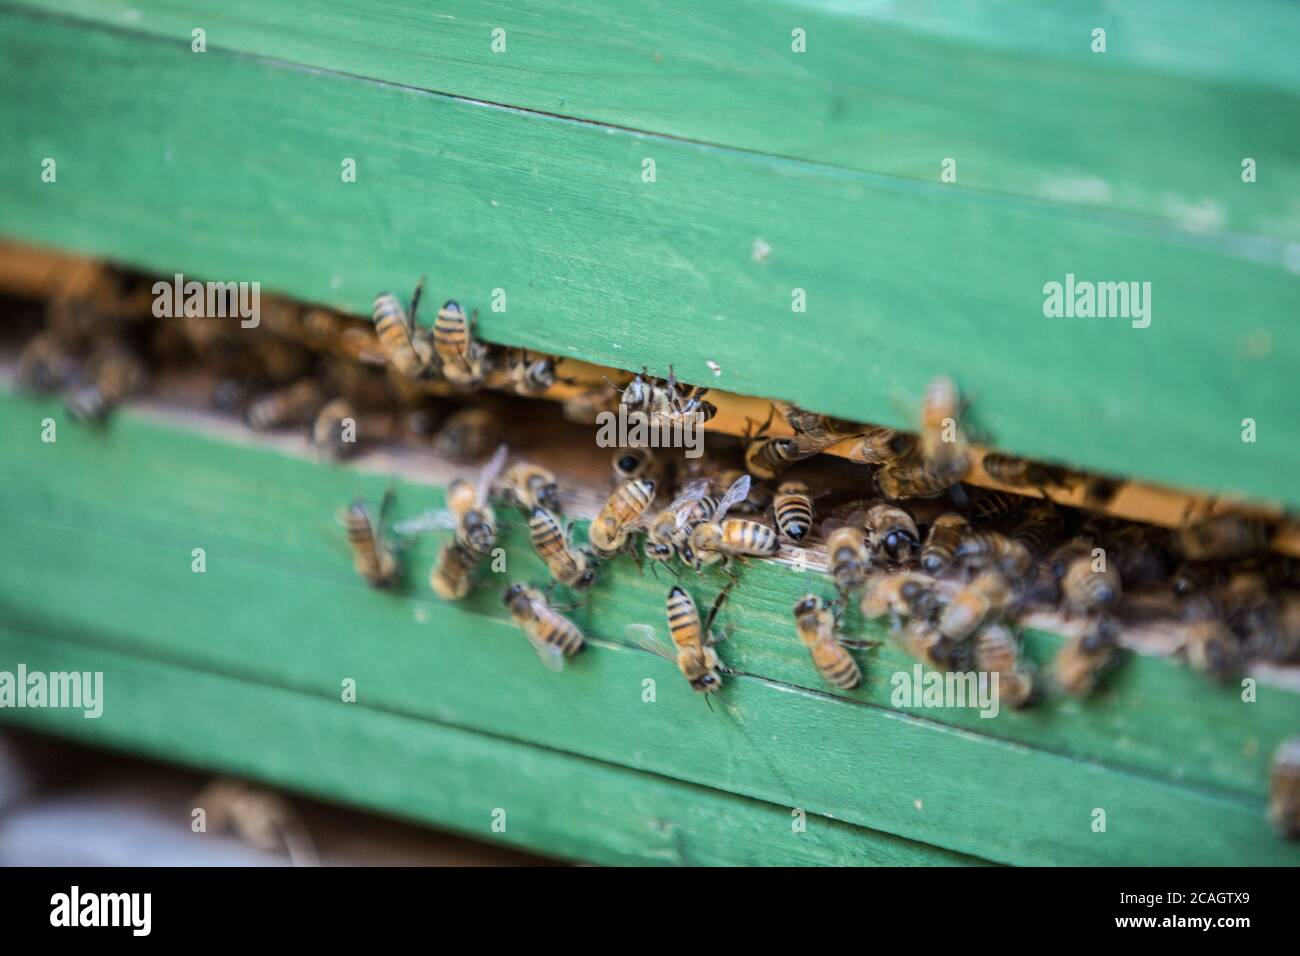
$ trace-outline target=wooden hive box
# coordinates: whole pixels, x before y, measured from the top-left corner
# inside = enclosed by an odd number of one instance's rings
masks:
[[[13,0],[0,11],[0,229],[6,239],[172,275],[260,282],[265,290],[364,316],[379,289],[408,290],[418,278],[478,309],[483,338],[605,366],[654,372],[853,419],[910,427],[909,410],[933,374],[952,374],[972,399],[972,420],[1000,449],[1167,486],[1296,507],[1300,150],[1300,12],[1292,4],[1255,0],[1232,8],[1158,0],[1126,13],[1095,1],[1048,9],[1024,0],[1004,4],[580,3],[550,0],[519,10],[467,2],[235,0],[198,12],[159,0]],[[0,718],[103,745],[252,777],[565,858],[605,863],[1297,864],[1300,848],[1275,839],[1264,817],[1270,754],[1300,727],[1300,679],[1285,667],[1262,670],[1253,703],[1158,654],[1134,654],[1100,696],[981,719],[974,710],[893,707],[887,675],[912,664],[889,644],[875,654],[863,690],[828,693],[791,633],[789,609],[810,579],[784,563],[754,563],[731,599],[727,704],[711,713],[666,664],[621,642],[627,622],[662,620],[663,584],[620,564],[576,617],[593,647],[562,675],[541,671],[490,588],[458,607],[436,602],[418,569],[395,595],[368,591],[319,529],[357,491],[377,500],[394,474],[404,515],[437,505],[450,473],[382,454],[345,469],[146,402],[125,410],[104,435],[65,427],[54,445],[39,443],[39,423],[61,406],[4,389],[0,455],[0,669],[103,671],[107,695],[102,719],[56,710],[2,710]],[[1045,315],[1046,285],[1077,281],[1150,283],[1146,315],[1102,319]],[[522,574],[542,574],[517,521],[503,531]],[[1026,654],[1045,663],[1063,637],[1031,629]],[[410,551],[412,568],[428,568],[436,541]],[[207,551],[207,573],[191,573],[193,547]]]

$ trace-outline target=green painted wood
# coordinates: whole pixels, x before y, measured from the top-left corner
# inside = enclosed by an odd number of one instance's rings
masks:
[[[990,439],[1012,451],[1152,479],[1300,502],[1294,481],[1300,450],[1292,436],[1300,329],[1290,318],[1299,284],[1283,244],[1266,238],[1184,231],[1111,216],[1067,214],[1060,206],[731,151],[504,109],[228,54],[16,12],[1,10],[0,79],[17,94],[0,101],[0,197],[4,235],[122,259],[154,270],[242,280],[364,314],[377,289],[404,289],[426,271],[434,288],[481,307],[484,337],[625,368],[676,366],[681,375],[742,393],[787,398],[846,417],[908,425],[907,407],[935,372],[952,373],[974,400],[973,418]],[[1136,331],[1123,320],[1048,320],[1042,316],[1042,286],[1068,274],[1152,282],[1153,325]],[[58,183],[40,183],[40,160],[58,157]],[[506,289],[509,312],[486,311],[493,288]],[[342,158],[358,159],[358,182],[340,183]],[[1246,416],[1258,422],[1258,443],[1239,441]],[[794,288],[807,290],[808,312],[789,312]],[[641,182],[642,159],[656,158],[657,182]],[[756,239],[771,247],[768,259],[754,260]],[[705,375],[709,360],[721,364],[722,376]]]
[[[597,643],[563,675],[541,669],[517,631],[498,618],[501,581],[492,582],[463,610],[433,601],[421,579],[433,555],[431,540],[411,552],[411,581],[397,596],[372,593],[356,582],[330,519],[334,510],[358,490],[377,497],[387,480],[180,432],[125,414],[104,437],[62,425],[58,444],[42,445],[35,436],[51,404],[5,399],[6,443],[0,451],[0,534],[11,547],[0,567],[0,620],[21,631],[332,700],[343,677],[354,677],[365,706],[548,748],[776,803],[999,862],[1295,863],[1300,849],[1275,841],[1263,818],[1263,769],[1274,744],[1298,724],[1296,696],[1264,688],[1259,704],[1245,705],[1164,661],[1136,660],[1097,707],[1072,705],[985,720],[952,711],[895,712],[888,707],[888,675],[904,662],[888,651],[867,666],[874,684],[851,701],[822,693],[788,627],[788,606],[809,582],[799,574],[758,565],[747,568],[724,620],[735,627],[722,656],[749,675],[733,677],[718,712],[710,713],[666,662],[615,643],[629,621],[660,623],[665,585],[620,566],[575,616]],[[515,527],[506,537],[512,576],[543,580]],[[400,511],[413,513],[439,501],[436,489],[399,485]],[[1090,812],[1099,805],[1109,813],[1111,837],[1090,832]],[[687,582],[703,601],[718,587],[714,577]],[[208,573],[192,574],[190,551],[207,548]],[[657,681],[656,702],[641,700],[646,678]],[[1055,640],[1038,636],[1039,654]]]
[[[795,834],[788,809],[556,752],[397,715],[59,641],[47,635],[18,634],[0,626],[0,668],[12,671],[21,660],[30,670],[103,672],[105,711],[97,720],[69,710],[0,710],[0,719],[106,746],[267,781],[271,783],[559,857],[614,865],[966,865],[982,861],[825,818],[808,818],[804,832]],[[505,809],[505,832],[492,831],[493,810]]]
[[[1129,212],[1201,230],[1223,230],[1300,240],[1300,211],[1290,186],[1299,170],[1294,131],[1300,116],[1300,74],[1294,53],[1300,35],[1300,15],[1294,4],[1265,0],[1234,4],[1164,0],[1121,10],[1108,3],[836,3],[661,0],[645,4],[559,0],[523,5],[393,0],[385,3],[236,0],[200,12],[181,0],[21,0],[30,6],[188,44],[194,26],[206,29],[209,48],[243,52],[511,106],[926,182],[936,182],[945,156],[958,160],[958,187]],[[1243,156],[1256,158],[1261,177],[1247,189],[1239,180]],[[1092,29],[1107,29],[1106,53],[1092,53]],[[792,30],[805,30],[806,53],[792,52]],[[493,52],[492,32],[505,30],[505,51]]]

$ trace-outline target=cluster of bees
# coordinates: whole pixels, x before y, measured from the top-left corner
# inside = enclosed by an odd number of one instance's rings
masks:
[[[844,421],[776,401],[766,423],[751,422],[734,461],[675,463],[650,448],[620,449],[611,461],[614,486],[579,545],[564,517],[557,476],[537,463],[508,459],[498,415],[483,388],[537,398],[562,382],[556,359],[479,341],[474,320],[454,300],[442,304],[430,328],[416,323],[422,284],[408,313],[391,293],[377,297],[369,326],[332,312],[273,301],[262,312],[267,329],[251,335],[236,324],[189,316],[169,322],[143,321],[141,280],[114,272],[89,295],[53,299],[43,329],[20,356],[19,383],[38,391],[65,390],[69,411],[82,420],[102,422],[114,405],[145,387],[151,366],[193,356],[220,377],[212,401],[259,430],[305,427],[322,454],[341,458],[357,451],[348,424],[383,440],[407,433],[430,439],[436,452],[461,463],[492,457],[474,481],[458,480],[448,488],[445,508],[389,527],[390,492],[376,514],[365,500],[352,501],[342,518],[356,571],[371,587],[389,587],[399,578],[405,541],[430,531],[448,532],[428,577],[435,595],[450,602],[466,598],[497,544],[497,505],[521,511],[533,549],[550,574],[545,586],[515,580],[504,589],[503,603],[546,667],[557,670],[586,643],[556,588],[578,603],[593,586],[604,563],[624,558],[678,575],[719,567],[729,579],[704,615],[685,586],[672,585],[665,600],[667,641],[649,625],[628,624],[628,639],[673,661],[694,691],[719,692],[727,669],[717,654],[714,624],[744,561],[825,550],[825,587],[801,596],[792,607],[792,629],[826,684],[848,690],[864,681],[856,652],[875,644],[846,635],[846,611],[883,623],[899,649],[934,669],[998,673],[1003,701],[1027,708],[1052,689],[1077,697],[1090,695],[1119,658],[1121,622],[1157,618],[1176,622],[1185,662],[1222,683],[1232,679],[1248,660],[1300,663],[1300,572],[1293,561],[1269,552],[1269,525],[1247,514],[1215,514],[1169,531],[1055,506],[1046,490],[1080,484],[1089,502],[1104,503],[1114,486],[1063,468],[998,454],[985,454],[981,467],[1003,485],[1039,491],[1041,498],[968,487],[972,456],[960,394],[951,379],[935,378],[922,397],[915,432]],[[592,425],[605,410],[707,422],[717,414],[704,389],[679,382],[643,374],[570,390],[563,411],[571,421]],[[1083,621],[1042,676],[1022,654],[1016,622],[1027,612],[1051,609]],[[832,446],[847,443],[849,461],[864,465],[834,508],[818,505],[845,492],[784,476]],[[1274,771],[1274,823],[1289,834],[1298,830],[1297,753],[1284,747]],[[777,413],[793,434],[768,434]],[[480,399],[448,413],[446,402]]]

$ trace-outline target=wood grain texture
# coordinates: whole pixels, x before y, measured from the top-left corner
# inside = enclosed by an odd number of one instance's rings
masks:
[[[0,668],[11,669],[22,660],[32,671],[98,670],[104,674],[105,711],[97,720],[69,710],[2,710],[0,719],[96,744],[263,780],[284,787],[560,857],[610,865],[966,865],[982,862],[937,848],[815,816],[795,835],[788,809],[540,748],[351,704],[306,695],[61,641],[46,635],[18,634],[0,625]],[[505,810],[505,832],[492,831],[494,809]]]
[[[204,27],[209,48],[248,53],[510,106],[925,182],[936,182],[946,156],[958,160],[957,189],[986,191],[1135,214],[1201,231],[1226,231],[1300,240],[1300,207],[1289,185],[1300,170],[1293,133],[1300,116],[1300,70],[1294,65],[1300,18],[1293,4],[1267,0],[1223,5],[1159,0],[1128,9],[1096,0],[1069,4],[952,2],[855,2],[658,0],[642,4],[556,0],[530,4],[341,0],[233,0],[200,12],[181,0],[21,0],[21,4],[189,44],[192,28]],[[1258,162],[1259,181],[1243,189],[1240,162],[1247,155]],[[1107,30],[1106,52],[1092,53],[1093,28]],[[806,53],[792,52],[792,30],[805,30]],[[493,30],[505,30],[505,50],[493,52]]]
[[[739,393],[785,398],[841,416],[905,426],[928,378],[953,373],[974,401],[972,417],[993,443],[1014,452],[1211,491],[1228,490],[1297,503],[1294,370],[1300,360],[1300,327],[1287,319],[1300,282],[1280,241],[1184,230],[1101,215],[1065,215],[1054,205],[743,153],[502,109],[265,61],[21,13],[3,11],[0,76],[15,94],[1,101],[0,187],[5,235],[116,258],[164,272],[263,282],[265,287],[363,314],[380,288],[405,289],[427,271],[433,286],[480,308],[484,337],[623,368],[665,369]],[[1067,274],[1152,282],[1153,325],[1136,331],[1123,320],[1047,320],[1042,315],[1042,286]],[[58,183],[40,182],[40,161],[59,158]],[[486,311],[494,288],[507,290],[508,313]],[[358,159],[358,182],[340,183],[342,158]],[[1242,444],[1240,421],[1257,420],[1259,442]],[[807,290],[808,312],[790,313],[794,288]],[[640,181],[644,158],[657,159],[657,182]],[[754,259],[760,239],[771,253]]]
[[[954,710],[896,711],[888,706],[888,674],[909,664],[887,649],[866,663],[871,685],[849,698],[825,694],[789,629],[789,607],[812,579],[772,565],[751,565],[721,621],[734,629],[721,654],[737,671],[712,714],[666,662],[619,644],[625,623],[660,624],[666,584],[619,565],[574,615],[594,642],[564,675],[543,671],[517,631],[500,619],[501,580],[492,580],[463,608],[436,603],[422,581],[436,542],[425,541],[409,553],[410,580],[395,596],[370,592],[354,578],[331,514],[358,491],[376,499],[388,480],[180,432],[125,414],[102,436],[62,424],[58,444],[38,443],[39,422],[54,406],[6,397],[0,522],[12,556],[0,563],[3,618],[13,630],[333,700],[343,677],[354,677],[364,706],[665,776],[832,818],[998,862],[1035,863],[1295,863],[1300,849],[1275,841],[1263,818],[1264,768],[1274,745],[1298,724],[1296,695],[1261,686],[1259,703],[1247,705],[1163,660],[1134,659],[1100,700],[987,719]],[[511,578],[545,580],[515,526],[506,535]],[[399,483],[399,511],[410,514],[439,503],[436,488]],[[686,582],[701,601],[709,600],[720,582],[716,575]],[[1107,809],[1110,836],[1088,828],[1093,807]],[[190,572],[191,547],[207,549],[207,573]],[[1032,635],[1031,654],[1054,648],[1057,638]],[[645,679],[656,681],[656,702],[642,701]]]

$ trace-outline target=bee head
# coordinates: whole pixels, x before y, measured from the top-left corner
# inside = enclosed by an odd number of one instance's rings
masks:
[[[674,553],[673,545],[658,543],[647,540],[644,547],[644,552],[646,556],[654,560],[661,561],[667,561],[671,559]]]
[[[889,532],[884,539],[883,546],[886,553],[894,561],[902,560],[918,543],[916,538],[906,531],[899,530]]]
[[[806,594],[795,603],[793,612],[796,617],[802,617],[815,612],[818,608],[819,604],[819,600],[814,594]]]
[[[525,588],[523,584],[517,582],[510,585],[504,593],[503,600],[503,604],[508,607],[514,603],[524,592]]]
[[[545,485],[538,491],[537,496],[538,503],[543,507],[555,512],[560,511],[560,504],[558,490],[556,484],[552,482]]]
[[[722,682],[720,677],[715,672],[709,672],[691,681],[692,688],[698,692],[705,693],[711,693],[720,690]]]

